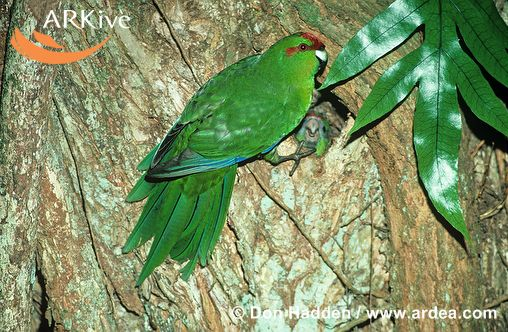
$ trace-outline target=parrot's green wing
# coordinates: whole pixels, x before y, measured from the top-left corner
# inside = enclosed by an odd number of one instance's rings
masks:
[[[231,89],[240,89],[232,83],[236,80],[259,60],[259,55],[253,55],[242,60],[226,68],[211,79],[196,92],[186,106],[183,112],[175,124],[165,137],[153,156],[151,164],[151,168],[155,167],[161,162],[167,162],[180,155],[187,148],[187,140],[196,130],[200,129],[201,123],[214,114],[219,109],[223,110],[223,105],[228,96],[233,92],[227,88],[231,85]],[[178,146],[178,143],[183,143]]]

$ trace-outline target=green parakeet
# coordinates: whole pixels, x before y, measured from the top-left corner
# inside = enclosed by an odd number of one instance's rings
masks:
[[[198,261],[203,267],[207,262],[223,228],[229,205],[238,165],[268,153],[302,121],[311,103],[316,75],[327,58],[323,43],[311,33],[298,33],[279,40],[262,54],[248,57],[228,67],[212,78],[191,98],[180,117],[162,141],[139,163],[138,170],[145,172],[126,198],[129,203],[148,198],[136,225],[123,248],[124,253],[129,252],[154,237],[147,259],[140,274],[137,285],[141,284],[150,274],[168,256],[179,262],[189,261],[181,271],[183,280],[188,279]]]

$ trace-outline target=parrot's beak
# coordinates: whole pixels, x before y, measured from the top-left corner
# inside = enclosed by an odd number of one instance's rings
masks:
[[[322,62],[325,62],[326,64],[328,57],[327,53],[324,49],[322,50],[316,50],[315,53],[316,57]]]
[[[315,51],[315,54],[318,59],[320,63],[320,70],[323,69],[327,62],[328,57],[327,53],[324,49],[324,46],[322,49],[319,49]]]

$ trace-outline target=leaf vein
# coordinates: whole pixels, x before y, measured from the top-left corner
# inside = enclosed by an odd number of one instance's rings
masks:
[[[384,31],[373,39],[365,46],[353,57],[348,61],[344,63],[345,64],[341,67],[345,67],[351,63],[365,51],[365,49],[369,48],[374,42],[378,40],[385,34],[389,31],[396,27],[399,24],[404,21],[410,16],[414,13],[416,12],[427,3],[431,0],[427,0],[414,9],[408,14]]]

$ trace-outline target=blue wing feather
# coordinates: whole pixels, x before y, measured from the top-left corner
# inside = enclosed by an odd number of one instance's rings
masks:
[[[248,159],[243,157],[235,157],[224,159],[209,159],[198,154],[187,150],[187,152],[182,154],[182,158],[178,160],[173,160],[166,162],[159,163],[158,165],[148,171],[146,177],[149,178],[159,179],[163,178],[167,179],[180,177],[192,174],[210,171],[234,165],[242,161]]]

